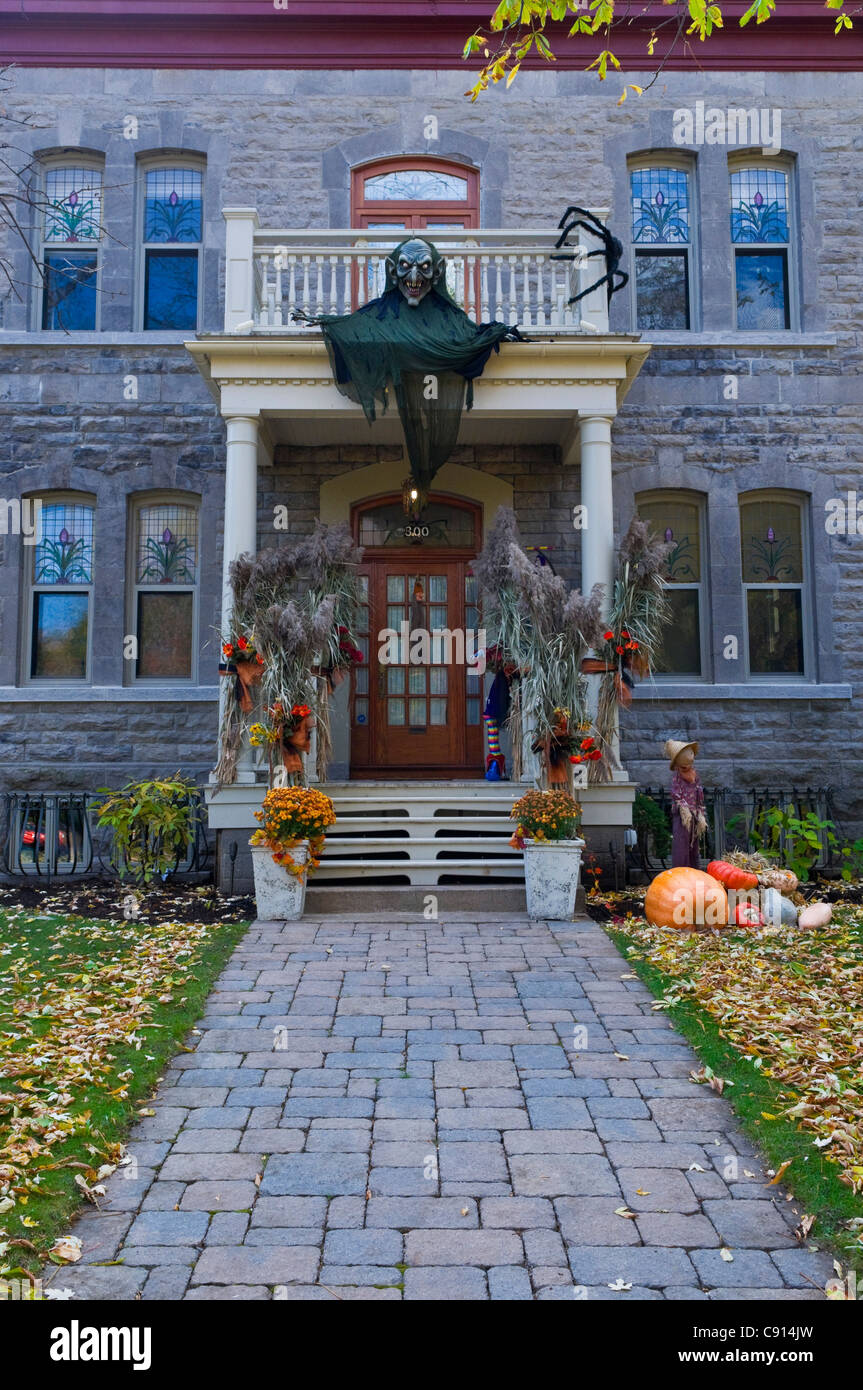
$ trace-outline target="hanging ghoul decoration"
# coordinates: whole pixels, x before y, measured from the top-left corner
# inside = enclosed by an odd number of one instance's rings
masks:
[[[369,422],[375,420],[378,403],[386,411],[392,386],[405,435],[411,475],[419,495],[415,500],[420,510],[435,474],[455,448],[463,407],[472,408],[474,379],[480,376],[489,357],[502,340],[523,340],[517,328],[498,322],[476,325],[452,298],[446,284],[446,262],[432,243],[413,235],[398,244],[385,260],[386,288],[382,295],[350,314],[311,317],[298,312],[294,318],[322,327],[335,383],[340,392],[361,406]]]

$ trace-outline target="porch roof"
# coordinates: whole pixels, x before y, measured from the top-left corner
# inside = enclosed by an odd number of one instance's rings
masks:
[[[521,420],[525,423],[524,440],[565,443],[576,417],[596,414],[614,416],[651,348],[636,335],[605,335],[502,344],[474,385],[474,408],[463,415],[461,442],[512,440]],[[225,416],[244,415],[267,421],[274,442],[301,442],[305,433],[303,421],[315,422],[314,442],[357,441],[383,443],[401,441],[397,414],[393,408],[369,429],[361,409],[340,394],[333,383],[324,341],[316,329],[303,336],[203,334],[185,344]]]

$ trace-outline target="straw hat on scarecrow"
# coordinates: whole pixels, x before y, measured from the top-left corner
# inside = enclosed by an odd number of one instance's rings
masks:
[[[664,755],[669,761],[669,768],[673,770],[691,765],[699,750],[699,745],[697,741],[685,741],[669,739],[664,746]]]

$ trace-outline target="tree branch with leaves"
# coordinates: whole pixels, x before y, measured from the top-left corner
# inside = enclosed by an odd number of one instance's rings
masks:
[[[557,60],[552,44],[563,38],[597,39],[605,45],[586,67],[604,81],[610,71],[621,71],[621,64],[611,46],[614,34],[637,20],[646,24],[645,59],[654,60],[661,33],[671,38],[663,60],[657,64],[649,85],[653,84],[672,53],[682,46],[690,49],[694,43],[704,43],[725,26],[726,15],[721,4],[705,0],[662,0],[669,13],[651,24],[644,5],[634,6],[631,0],[500,0],[487,25],[469,37],[462,53],[466,61],[479,55],[484,61],[474,84],[467,92],[473,102],[491,86],[503,82],[508,89],[514,81],[524,61],[532,56],[551,63]],[[753,22],[760,26],[789,7],[781,0],[754,0],[736,21],[741,29]],[[863,13],[863,5],[849,10],[847,0],[824,0],[836,35],[854,28],[853,16]],[[628,90],[640,95],[644,89],[635,83],[626,83],[619,104],[625,100]]]

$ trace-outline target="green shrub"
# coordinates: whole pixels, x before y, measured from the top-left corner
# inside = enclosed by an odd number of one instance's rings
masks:
[[[178,773],[174,778],[128,783],[118,790],[100,788],[98,793],[107,799],[96,808],[99,816],[98,825],[113,830],[113,858],[121,879],[130,874],[137,883],[148,883],[158,876],[165,878],[186,855],[194,836],[193,799],[195,784]]]

